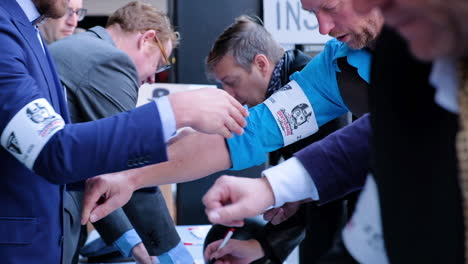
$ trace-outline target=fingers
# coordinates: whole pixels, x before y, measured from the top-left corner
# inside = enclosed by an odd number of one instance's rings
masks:
[[[244,113],[239,111],[240,110],[236,107],[231,107],[227,110],[229,110],[229,116],[225,117],[224,116],[225,120],[224,123],[228,130],[233,133],[240,135],[244,134],[244,130],[243,128],[247,125],[247,121],[245,120]],[[243,111],[247,111],[246,109],[242,107]],[[231,99],[234,100],[236,99]]]
[[[219,223],[227,225],[232,225],[236,226],[243,225],[243,205],[241,202],[237,202],[236,194],[237,188],[241,187],[233,184],[234,183],[235,177],[229,176],[221,176],[202,198],[202,201],[206,208],[205,211],[209,220],[213,223]]]
[[[222,126],[218,132],[218,134],[222,136],[227,139],[232,138],[233,136],[230,130],[230,129],[225,126],[223,128]]]
[[[263,217],[265,220],[269,221],[274,225],[276,225],[282,223],[285,219],[286,217],[285,212],[283,208],[275,208],[271,209],[266,212],[265,213]]]
[[[134,247],[133,248],[131,252],[132,252],[132,256],[136,262],[138,264],[154,264],[153,259],[149,254],[143,243],[142,244],[141,242]]]
[[[213,258],[212,254],[216,251],[222,242],[222,239],[215,241],[211,243],[207,246],[205,250],[204,255],[206,261],[211,260]]]
[[[82,225],[85,225],[89,221],[91,213],[96,207],[98,205],[98,201],[106,194],[107,190],[106,186],[101,182],[99,177],[95,177],[97,178],[92,178],[87,180],[84,194],[83,203],[81,222]]]
[[[230,111],[230,114],[236,121],[241,127],[245,127],[247,123],[245,119],[248,115],[249,114],[248,110],[239,104],[235,99],[231,97],[230,100],[230,101],[234,101],[238,104],[232,108],[232,111]],[[240,109],[236,106],[240,106]]]
[[[244,130],[243,129],[247,124],[245,117],[248,116],[248,110],[243,107],[240,103],[226,92],[222,91],[228,101],[223,106],[227,111],[227,115],[220,117],[224,119],[224,124],[231,133],[235,133],[239,135],[243,134]]]
[[[211,256],[211,258],[220,259],[228,255],[232,254],[233,250],[232,244],[230,244],[228,243],[224,248],[215,250]],[[233,243],[233,241],[230,242]]]
[[[237,135],[242,135],[244,131],[244,129],[237,124],[234,120],[235,119],[230,118],[226,120],[225,125],[226,129],[230,132],[231,137],[232,137],[232,133],[239,134]]]
[[[223,224],[221,225],[240,227],[244,225],[244,221],[242,219],[245,217],[250,217],[250,215],[246,215],[243,209],[243,206],[239,204],[230,204],[232,205],[227,205],[221,208],[210,210],[206,210],[206,213],[210,222],[216,224]]]
[[[215,209],[220,208],[229,200],[229,195],[226,193],[224,184],[221,180],[225,177],[230,177],[228,176],[221,176],[220,178],[215,181],[215,183],[202,198],[202,201],[206,208],[206,210],[211,210]]]
[[[217,223],[222,224],[228,226],[233,226],[240,227],[244,225],[243,216],[243,210],[237,207],[242,207],[242,205],[237,204],[233,204],[224,206],[229,197],[225,196],[226,192],[224,192],[223,188],[218,186],[209,190],[207,194],[206,193],[202,200],[206,208],[205,212],[210,222],[215,224]]]
[[[274,225],[277,225],[283,222],[286,218],[284,210],[282,208],[277,212],[279,213],[275,215],[270,222]]]
[[[98,221],[111,213],[115,210],[121,207],[123,204],[119,203],[117,198],[116,196],[112,196],[101,204],[97,205],[90,213],[89,220],[92,223]]]
[[[235,109],[233,109],[229,112],[230,116],[233,120],[229,122],[228,127],[231,131],[239,135],[242,135],[244,131],[243,127],[246,127],[247,123],[247,122],[245,118],[248,114],[248,110],[241,106],[234,98],[230,97],[230,101],[235,101]]]
[[[263,216],[264,220],[269,221],[271,221],[278,212],[281,209],[279,208],[275,208],[268,210],[265,212]]]
[[[205,212],[212,223],[219,223],[224,225],[237,226],[243,225],[243,219],[247,217],[252,217],[260,214],[269,206],[274,203],[274,198],[273,193],[266,179],[262,178],[258,179],[252,179],[227,176],[221,176],[205,195],[202,200],[206,208]]]
[[[249,115],[249,111],[245,108],[234,98],[228,94],[230,102],[231,102],[241,114],[243,117],[247,117]]]

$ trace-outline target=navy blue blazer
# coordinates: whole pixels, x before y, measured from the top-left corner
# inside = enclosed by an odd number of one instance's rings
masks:
[[[15,0],[1,0],[0,5],[0,131],[2,148],[0,148],[0,258],[0,262],[12,264],[37,263],[60,263],[62,234],[62,184],[79,181],[97,175],[155,163],[167,160],[166,149],[158,109],[153,102],[137,109],[97,121],[79,124],[69,124],[70,121],[63,90],[46,47],[44,52],[38,39],[36,31]],[[29,129],[45,120],[54,120],[41,131]],[[53,106],[52,112],[44,106],[44,102]],[[46,100],[38,104],[30,103],[41,98]],[[48,140],[40,144],[41,136]]]

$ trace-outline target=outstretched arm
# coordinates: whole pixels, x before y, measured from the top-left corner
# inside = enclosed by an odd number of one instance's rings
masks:
[[[244,218],[257,215],[273,204],[277,207],[289,202],[310,198],[319,201],[323,198],[327,201],[333,200],[362,187],[369,164],[369,140],[371,129],[369,123],[369,116],[364,116],[352,124],[307,147],[292,158],[275,167],[268,169],[263,172],[266,177],[259,179],[240,179],[236,177],[220,177],[203,198],[209,220],[213,223],[218,223],[226,225],[241,225]],[[324,168],[318,165],[312,168],[308,166],[314,159],[327,164]],[[323,151],[322,146],[326,146],[330,152]],[[321,180],[328,184],[319,184]],[[256,186],[254,192],[251,186]],[[310,188],[313,184],[317,188]]]
[[[228,169],[231,165],[229,154],[223,137],[216,135],[210,135],[196,132],[187,135],[170,145],[168,149],[169,157],[169,161],[145,167],[114,173],[102,175],[88,180],[86,185],[85,196],[83,202],[82,224],[89,220],[95,222],[123,205],[129,200],[134,190],[145,187],[161,185],[170,183],[183,182],[194,180],[222,170]]]

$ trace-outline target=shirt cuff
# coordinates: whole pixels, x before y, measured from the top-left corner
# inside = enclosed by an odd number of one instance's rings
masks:
[[[117,247],[121,253],[124,257],[131,257],[132,255],[131,250],[137,245],[142,242],[141,238],[140,238],[135,230],[136,229],[131,229],[123,234],[122,236],[113,243],[115,247]]]
[[[162,263],[167,264],[188,263],[195,263],[195,262],[192,256],[188,250],[181,241],[179,244],[170,250],[158,256],[159,261]]]
[[[279,207],[288,202],[294,202],[308,198],[312,198],[314,201],[319,200],[319,194],[314,182],[299,160],[295,156],[276,166],[266,170],[262,173],[268,180],[274,193],[275,201],[274,207]]]
[[[167,96],[163,96],[154,100],[158,109],[160,116],[164,137],[165,142],[167,143],[171,137],[175,135],[176,129],[176,122],[172,107]]]

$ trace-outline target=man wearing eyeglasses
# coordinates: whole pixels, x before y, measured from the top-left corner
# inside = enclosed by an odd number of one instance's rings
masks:
[[[178,43],[178,34],[174,32],[166,15],[149,5],[138,2],[132,2],[120,8],[111,15],[105,28],[98,26],[92,28],[87,31],[53,43],[49,47],[56,64],[60,78],[67,91],[67,97],[72,120],[76,124],[106,117],[135,108],[139,86],[145,82],[155,82],[155,74],[170,68],[169,57],[173,49]],[[118,250],[124,258],[132,257],[139,263],[152,263],[152,257],[158,256],[162,263],[193,263],[193,259],[180,240],[160,190],[156,187],[143,189],[135,194],[128,204],[106,218],[94,224],[106,245],[100,240],[85,248],[85,253],[97,260],[107,253]],[[72,251],[79,250],[77,240],[80,227],[80,209],[72,207],[64,209],[73,220],[69,221],[65,217],[64,230],[69,229],[64,245],[75,245]],[[68,17],[64,21],[78,20],[78,9],[69,9]],[[81,204],[82,192],[73,190],[69,192],[77,204]],[[145,39],[151,44],[144,53],[139,51]],[[64,263],[71,263],[66,258],[74,255],[64,249]],[[74,185],[68,189],[76,189]],[[135,163],[142,162],[136,159]]]
[[[39,26],[39,29],[47,44],[50,44],[58,40],[73,34],[78,24],[78,22],[83,20],[87,13],[87,9],[84,9],[82,0],[69,0],[69,6],[64,16],[60,18],[54,19],[48,19],[46,22]]]

